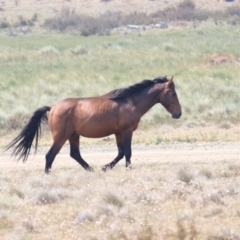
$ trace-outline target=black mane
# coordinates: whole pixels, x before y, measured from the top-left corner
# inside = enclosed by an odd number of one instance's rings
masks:
[[[167,77],[166,76],[164,77],[158,77],[152,80],[143,80],[140,82],[125,88],[122,88],[116,89],[112,91],[108,94],[108,98],[112,100],[121,99],[123,99],[133,95],[133,94],[138,93],[144,89],[157,83],[164,83],[168,81]]]

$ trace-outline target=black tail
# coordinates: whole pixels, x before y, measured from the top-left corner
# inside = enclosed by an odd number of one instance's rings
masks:
[[[26,125],[17,137],[10,143],[6,146],[5,151],[6,151],[12,147],[14,147],[14,149],[12,153],[12,156],[14,156],[18,158],[19,161],[22,157],[24,163],[26,161],[29,155],[35,135],[36,137],[35,148],[35,152],[36,154],[38,143],[38,139],[41,133],[41,126],[40,126],[42,122],[47,120],[47,117],[46,112],[52,109],[48,106],[44,106],[44,107],[37,109],[33,114],[27,125]]]

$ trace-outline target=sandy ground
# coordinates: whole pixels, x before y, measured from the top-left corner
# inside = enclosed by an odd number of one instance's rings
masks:
[[[230,162],[239,163],[240,159],[240,142],[212,142],[208,143],[182,143],[170,144],[148,145],[132,145],[132,162],[133,168],[137,168],[139,165],[146,164],[164,164],[177,162],[176,164],[188,163],[211,162]],[[102,166],[110,162],[115,157],[117,152],[115,145],[111,144],[112,145],[83,145],[81,148],[83,158],[97,171],[100,171]],[[37,155],[31,155],[26,163],[14,160],[14,158],[10,158],[10,152],[0,155],[0,170],[13,171],[20,169],[37,170],[45,168],[45,155],[48,151],[48,147],[39,147]],[[78,163],[71,159],[68,153],[69,151],[69,146],[65,145],[54,161],[52,170],[64,168],[73,168],[77,167],[81,168]],[[118,163],[124,167],[125,161],[123,160]]]

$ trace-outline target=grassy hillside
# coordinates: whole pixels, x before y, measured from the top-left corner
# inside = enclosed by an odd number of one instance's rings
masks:
[[[84,97],[101,95],[113,89],[130,85],[146,78],[151,79],[160,75],[174,76],[180,101],[183,108],[183,117],[178,121],[173,121],[162,107],[156,106],[141,120],[140,129],[149,130],[163,125],[172,126],[178,129],[179,134],[169,139],[163,135],[161,138],[155,136],[153,141],[192,140],[196,139],[194,135],[203,136],[199,140],[238,139],[238,135],[230,134],[238,132],[238,120],[240,116],[239,102],[240,50],[238,39],[240,28],[237,20],[239,16],[237,3],[228,3],[221,1],[214,5],[208,1],[193,1],[195,5],[190,4],[186,1],[170,1],[142,1],[141,9],[138,1],[91,1],[91,11],[94,11],[94,15],[84,10],[89,8],[90,1],[53,2],[49,3],[43,0],[35,2],[23,0],[13,3],[2,1],[2,21],[0,36],[0,93],[2,97],[0,104],[0,132],[4,143],[7,136],[11,136],[24,125],[33,111],[40,106],[53,104],[62,99],[69,97]],[[147,25],[147,31],[141,30],[128,30],[123,27],[104,36],[94,35],[87,37],[80,36],[79,32],[68,28],[67,33],[49,32],[42,24],[46,18],[52,17],[54,24],[65,24],[82,18],[79,14],[87,14],[93,17],[108,11],[113,11],[112,6],[116,6],[113,12],[120,11],[126,14],[135,11],[157,14],[162,17],[166,8],[167,14],[174,13],[174,7],[178,8],[179,19],[184,19],[185,13],[201,10],[210,10],[214,17],[214,11],[225,11],[225,21],[220,19],[200,21],[172,21],[168,29],[153,29]],[[184,132],[186,127],[189,134],[194,127],[202,127],[207,136],[193,132],[187,137]],[[64,7],[74,7],[76,11],[70,17],[66,11],[63,15],[57,15]],[[21,28],[27,24],[25,19],[30,19],[29,14],[34,17],[34,26],[29,26],[25,30]],[[147,15],[129,14],[130,18],[146,17]],[[207,135],[211,131],[208,127],[218,127],[214,134]],[[12,22],[8,27],[4,26],[4,21]],[[62,17],[69,17],[69,19],[60,21]],[[13,21],[18,18],[19,26]],[[93,21],[102,21],[103,17]],[[12,9],[17,14],[11,15]],[[51,8],[52,16],[48,14]],[[219,129],[225,132],[218,133]],[[127,6],[128,11],[123,9]]]
[[[237,123],[240,115],[239,102],[239,82],[240,70],[238,37],[240,33],[240,26],[213,26],[208,22],[196,28],[174,29],[136,33],[123,36],[118,35],[85,37],[56,34],[32,34],[13,38],[2,34],[0,41],[0,93],[2,97],[0,104],[1,133],[23,126],[24,121],[18,122],[24,114],[30,114],[37,108],[44,105],[50,105],[64,98],[71,97],[81,97],[101,95],[115,88],[126,86],[147,78],[151,79],[160,75],[175,76],[177,90],[183,109],[183,115],[180,121],[172,121],[166,111],[159,106],[155,106],[144,118],[141,127],[150,129],[152,125],[165,124],[180,126],[185,123],[196,126],[229,121],[232,125]]]

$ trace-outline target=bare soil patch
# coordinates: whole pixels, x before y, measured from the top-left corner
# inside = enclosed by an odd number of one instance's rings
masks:
[[[133,168],[138,168],[139,165],[163,164],[172,163],[181,164],[185,163],[216,162],[226,161],[233,162],[238,162],[240,159],[240,142],[215,142],[201,143],[196,142],[194,143],[176,143],[172,144],[164,143],[158,145],[138,144],[133,145],[132,150],[132,162]],[[96,171],[100,170],[102,166],[110,162],[116,157],[117,151],[115,145],[85,145],[81,146],[81,152],[83,157],[89,164],[93,166]],[[49,149],[49,147],[39,147],[37,156],[31,155],[26,163],[23,164],[21,161],[17,161],[10,157],[9,153],[5,154],[0,157],[0,169],[3,169],[7,171],[15,171],[19,169],[34,170],[44,169],[45,165],[45,155]],[[69,145],[66,144],[56,158],[54,162],[52,171],[59,171],[60,169],[73,168],[79,167],[82,171],[82,167],[69,156]],[[119,164],[124,165],[126,160],[122,160]]]
[[[214,65],[227,64],[236,64],[240,66],[240,56],[234,56],[230,54],[228,55],[215,55],[211,57],[210,61],[210,65]]]

